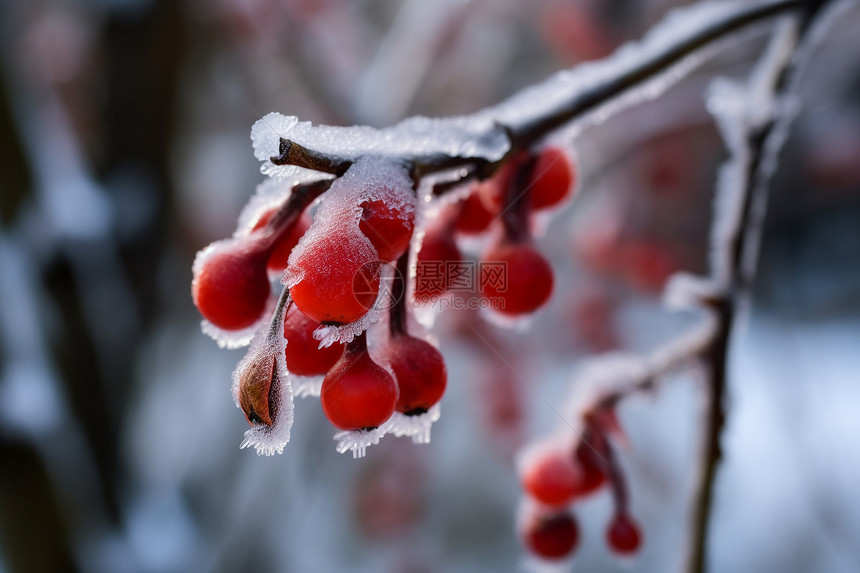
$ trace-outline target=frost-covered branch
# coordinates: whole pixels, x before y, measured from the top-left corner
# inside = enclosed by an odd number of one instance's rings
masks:
[[[413,117],[389,128],[315,126],[281,114],[270,114],[259,121],[252,132],[257,157],[267,163],[262,170],[272,175],[290,165],[340,176],[360,157],[368,155],[380,156],[407,166],[416,180],[432,173],[454,170],[454,179],[487,178],[516,151],[529,147],[553,131],[579,120],[596,123],[635,103],[656,97],[701,62],[703,50],[747,26],[777,15],[812,7],[819,2],[813,0],[769,0],[761,2],[708,3],[675,12],[640,42],[623,47],[609,58],[561,72],[495,106],[470,115],[436,119]]]
[[[677,275],[667,289],[667,301],[674,306],[700,308],[707,317],[701,324],[646,356],[615,354],[597,359],[584,369],[579,378],[582,399],[574,406],[583,418],[613,405],[627,396],[649,389],[667,372],[686,362],[699,358],[706,366],[707,405],[705,414],[703,447],[691,520],[690,541],[686,571],[700,573],[706,568],[706,547],[716,469],[721,458],[720,439],[725,420],[725,399],[728,350],[739,302],[746,295],[754,275],[769,180],[775,171],[779,150],[786,137],[794,109],[792,97],[799,65],[810,49],[798,49],[824,3],[819,1],[799,18],[784,21],[775,33],[768,49],[746,83],[719,79],[714,82],[708,103],[710,112],[716,117],[731,155],[721,172],[716,192],[714,225],[711,231],[710,275],[704,279]]]
[[[834,2],[815,2],[801,18],[783,22],[747,84],[743,85],[720,79],[715,81],[708,107],[716,118],[731,155],[720,174],[715,207],[715,222],[712,231],[711,279],[722,295],[708,303],[718,317],[718,332],[706,357],[709,367],[707,382],[709,394],[704,423],[705,432],[691,524],[690,547],[686,570],[693,573],[706,571],[707,543],[716,470],[722,456],[720,442],[726,416],[727,366],[730,338],[738,311],[738,304],[748,293],[754,274],[768,193],[768,183],[776,169],[778,154],[787,136],[789,125],[795,114],[793,98],[799,69],[811,50],[816,34],[824,25],[820,12],[823,7]]]

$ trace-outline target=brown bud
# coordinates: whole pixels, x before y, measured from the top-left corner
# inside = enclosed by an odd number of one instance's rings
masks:
[[[242,409],[251,425],[264,424],[268,426],[272,426],[277,415],[277,401],[278,391],[277,362],[275,356],[267,353],[262,353],[258,356],[249,361],[239,376],[238,398]]]

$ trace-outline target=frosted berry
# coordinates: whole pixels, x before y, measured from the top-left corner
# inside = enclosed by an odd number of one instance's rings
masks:
[[[534,166],[530,182],[530,200],[532,209],[542,209],[556,206],[566,199],[571,194],[574,183],[575,175],[573,165],[565,151],[559,147],[553,146],[542,149]]]
[[[433,228],[428,230],[424,237],[419,251],[417,255],[415,288],[414,293],[416,299],[420,301],[443,294],[451,285],[453,278],[457,276],[458,266],[462,260],[462,256],[452,236],[443,228]]]
[[[545,505],[554,507],[563,506],[571,502],[581,489],[581,473],[576,466],[568,449],[558,447],[554,448],[546,447],[535,453],[525,464],[521,479],[524,490],[533,498]]]
[[[553,289],[553,272],[547,260],[535,249],[527,245],[505,244],[489,251],[484,257],[484,263],[500,263],[504,265],[503,275],[499,280],[485,281],[482,287],[482,295],[488,299],[502,301],[492,307],[499,313],[514,316],[527,314],[536,311],[548,301]]]
[[[251,326],[261,317],[270,293],[270,285],[266,270],[267,253],[260,243],[245,239],[221,248],[209,255],[202,263],[192,282],[192,294],[193,300],[199,311],[206,319],[217,327],[226,330],[239,330]]]
[[[388,420],[394,411],[398,393],[397,385],[391,375],[384,369],[372,360],[367,352],[365,335],[361,335],[352,342],[338,362],[333,366],[324,379],[321,390],[321,405],[326,416],[333,425],[343,430],[358,430],[375,428]]]
[[[361,231],[371,242],[376,249],[380,260],[387,262],[393,261],[400,257],[408,248],[414,226],[414,217],[410,212],[408,215],[391,208],[382,200],[366,201],[361,204],[362,212],[359,227]]]
[[[407,335],[400,335],[391,339],[386,346],[385,354],[394,373],[400,393],[395,409],[407,415],[419,415],[424,413],[441,399],[445,391],[447,380],[447,371],[442,355],[434,346],[423,340]]]
[[[550,560],[562,559],[572,553],[579,543],[579,531],[577,523],[572,513],[568,512],[544,514],[537,513],[529,519],[524,528],[522,533],[526,547],[533,553],[542,558]]]
[[[268,270],[272,272],[283,272],[287,265],[290,254],[301,238],[309,228],[311,224],[311,218],[307,213],[303,213],[289,229],[285,229],[281,232],[281,236],[277,238],[271,248],[267,263]],[[276,211],[276,209],[271,209],[263,214],[251,230],[257,231],[267,224]]]
[[[636,552],[641,545],[641,535],[638,524],[630,517],[622,512],[615,514],[606,534],[607,542],[610,548],[615,552],[619,554],[626,555]]]
[[[485,231],[495,219],[498,213],[498,209],[494,208],[487,196],[486,188],[494,183],[474,184],[469,196],[459,204],[459,210],[454,221],[454,226],[457,232],[466,235],[480,234]]]
[[[335,232],[318,237],[314,243],[304,250],[301,257],[292,261],[288,268],[288,274],[301,279],[289,289],[294,302],[305,315],[318,322],[340,324],[351,323],[366,314],[376,300],[379,290],[381,262],[372,251],[355,244],[355,239],[345,238]]]
[[[284,336],[287,341],[287,346],[285,350],[287,368],[291,373],[302,376],[316,376],[326,374],[342,355],[345,347],[341,344],[336,344],[323,348],[319,348],[319,342],[313,338],[313,333],[321,324],[304,315],[297,307],[293,306],[287,313],[284,325]]]

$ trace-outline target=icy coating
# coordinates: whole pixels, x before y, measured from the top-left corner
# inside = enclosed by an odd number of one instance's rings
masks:
[[[367,448],[376,444],[388,433],[390,420],[375,429],[369,430],[358,430],[338,432],[333,438],[337,442],[336,449],[337,453],[344,453],[350,450],[354,459],[365,457]]]
[[[438,403],[431,407],[428,411],[420,415],[407,416],[398,412],[394,413],[389,421],[389,433],[399,437],[410,437],[415,444],[428,444],[431,440],[431,429],[433,424],[441,418],[441,405]]]
[[[331,156],[350,157],[372,156],[393,158],[415,156],[481,157],[490,161],[495,161],[501,158],[509,148],[508,138],[502,130],[494,129],[493,118],[479,115],[442,118],[412,117],[384,130],[365,126],[342,127],[323,125],[314,126],[309,122],[299,122],[296,117],[273,112],[266,115],[255,123],[250,133],[255,157],[264,163],[261,169],[264,174],[281,178],[286,177],[284,167],[274,165],[269,159],[279,154],[280,138],[289,139],[303,146]]]
[[[248,351],[238,365],[232,376],[232,393],[236,406],[241,409],[239,398],[239,383],[242,373],[255,361],[264,360],[274,356],[276,366],[275,370],[279,391],[276,404],[277,414],[274,418],[272,427],[260,423],[245,432],[240,448],[254,447],[259,455],[269,456],[283,453],[283,449],[290,439],[290,432],[294,419],[294,402],[291,382],[286,365],[285,351],[287,342],[283,335],[283,330],[280,326],[283,322],[284,310],[283,309],[271,320],[279,326],[273,328],[268,323],[260,327],[254,336]]]
[[[311,226],[291,253],[288,266],[284,276],[284,283],[291,288],[303,280],[301,269],[306,258],[314,260],[316,246],[326,237],[337,237],[340,244],[352,246],[351,258],[356,261],[376,259],[376,250],[359,228],[363,202],[383,201],[406,226],[415,213],[415,199],[411,189],[412,183],[405,168],[399,164],[373,158],[364,158],[354,163],[346,173],[335,181],[324,196]],[[380,309],[386,306],[389,294],[383,286],[389,272],[387,264],[383,269],[380,291],[375,304],[364,316],[352,323],[339,326],[323,326],[314,334],[323,347],[337,342],[347,343],[381,317]],[[324,261],[328,264],[337,264],[344,261]]]

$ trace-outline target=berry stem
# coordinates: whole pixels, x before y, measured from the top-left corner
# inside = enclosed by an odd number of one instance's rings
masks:
[[[520,244],[528,242],[531,237],[529,222],[530,204],[530,183],[536,162],[536,157],[530,154],[524,158],[514,158],[513,172],[507,183],[505,191],[502,215],[502,221],[506,237],[511,243]]]
[[[407,333],[407,319],[408,319],[406,286],[409,275],[409,262],[410,252],[408,248],[407,251],[398,259],[394,275],[392,280],[391,293],[393,304],[389,312],[389,331],[392,338],[403,335]]]
[[[298,184],[292,188],[290,196],[265,225],[263,243],[266,254],[270,253],[280,239],[291,231],[299,220],[302,214],[309,205],[331,187],[334,179],[326,179]]]
[[[269,329],[267,335],[268,340],[272,341],[283,337],[284,322],[286,314],[292,303],[289,288],[284,285],[278,300],[269,325]]]
[[[348,355],[354,356],[359,354],[366,353],[368,348],[367,345],[367,332],[365,331],[354,337],[352,341],[347,344],[345,352]]]
[[[629,493],[625,477],[614,450],[606,435],[601,430],[586,431],[582,440],[589,440],[588,444],[594,448],[599,455],[599,460],[603,470],[609,481],[616,513],[627,515],[629,508]]]

